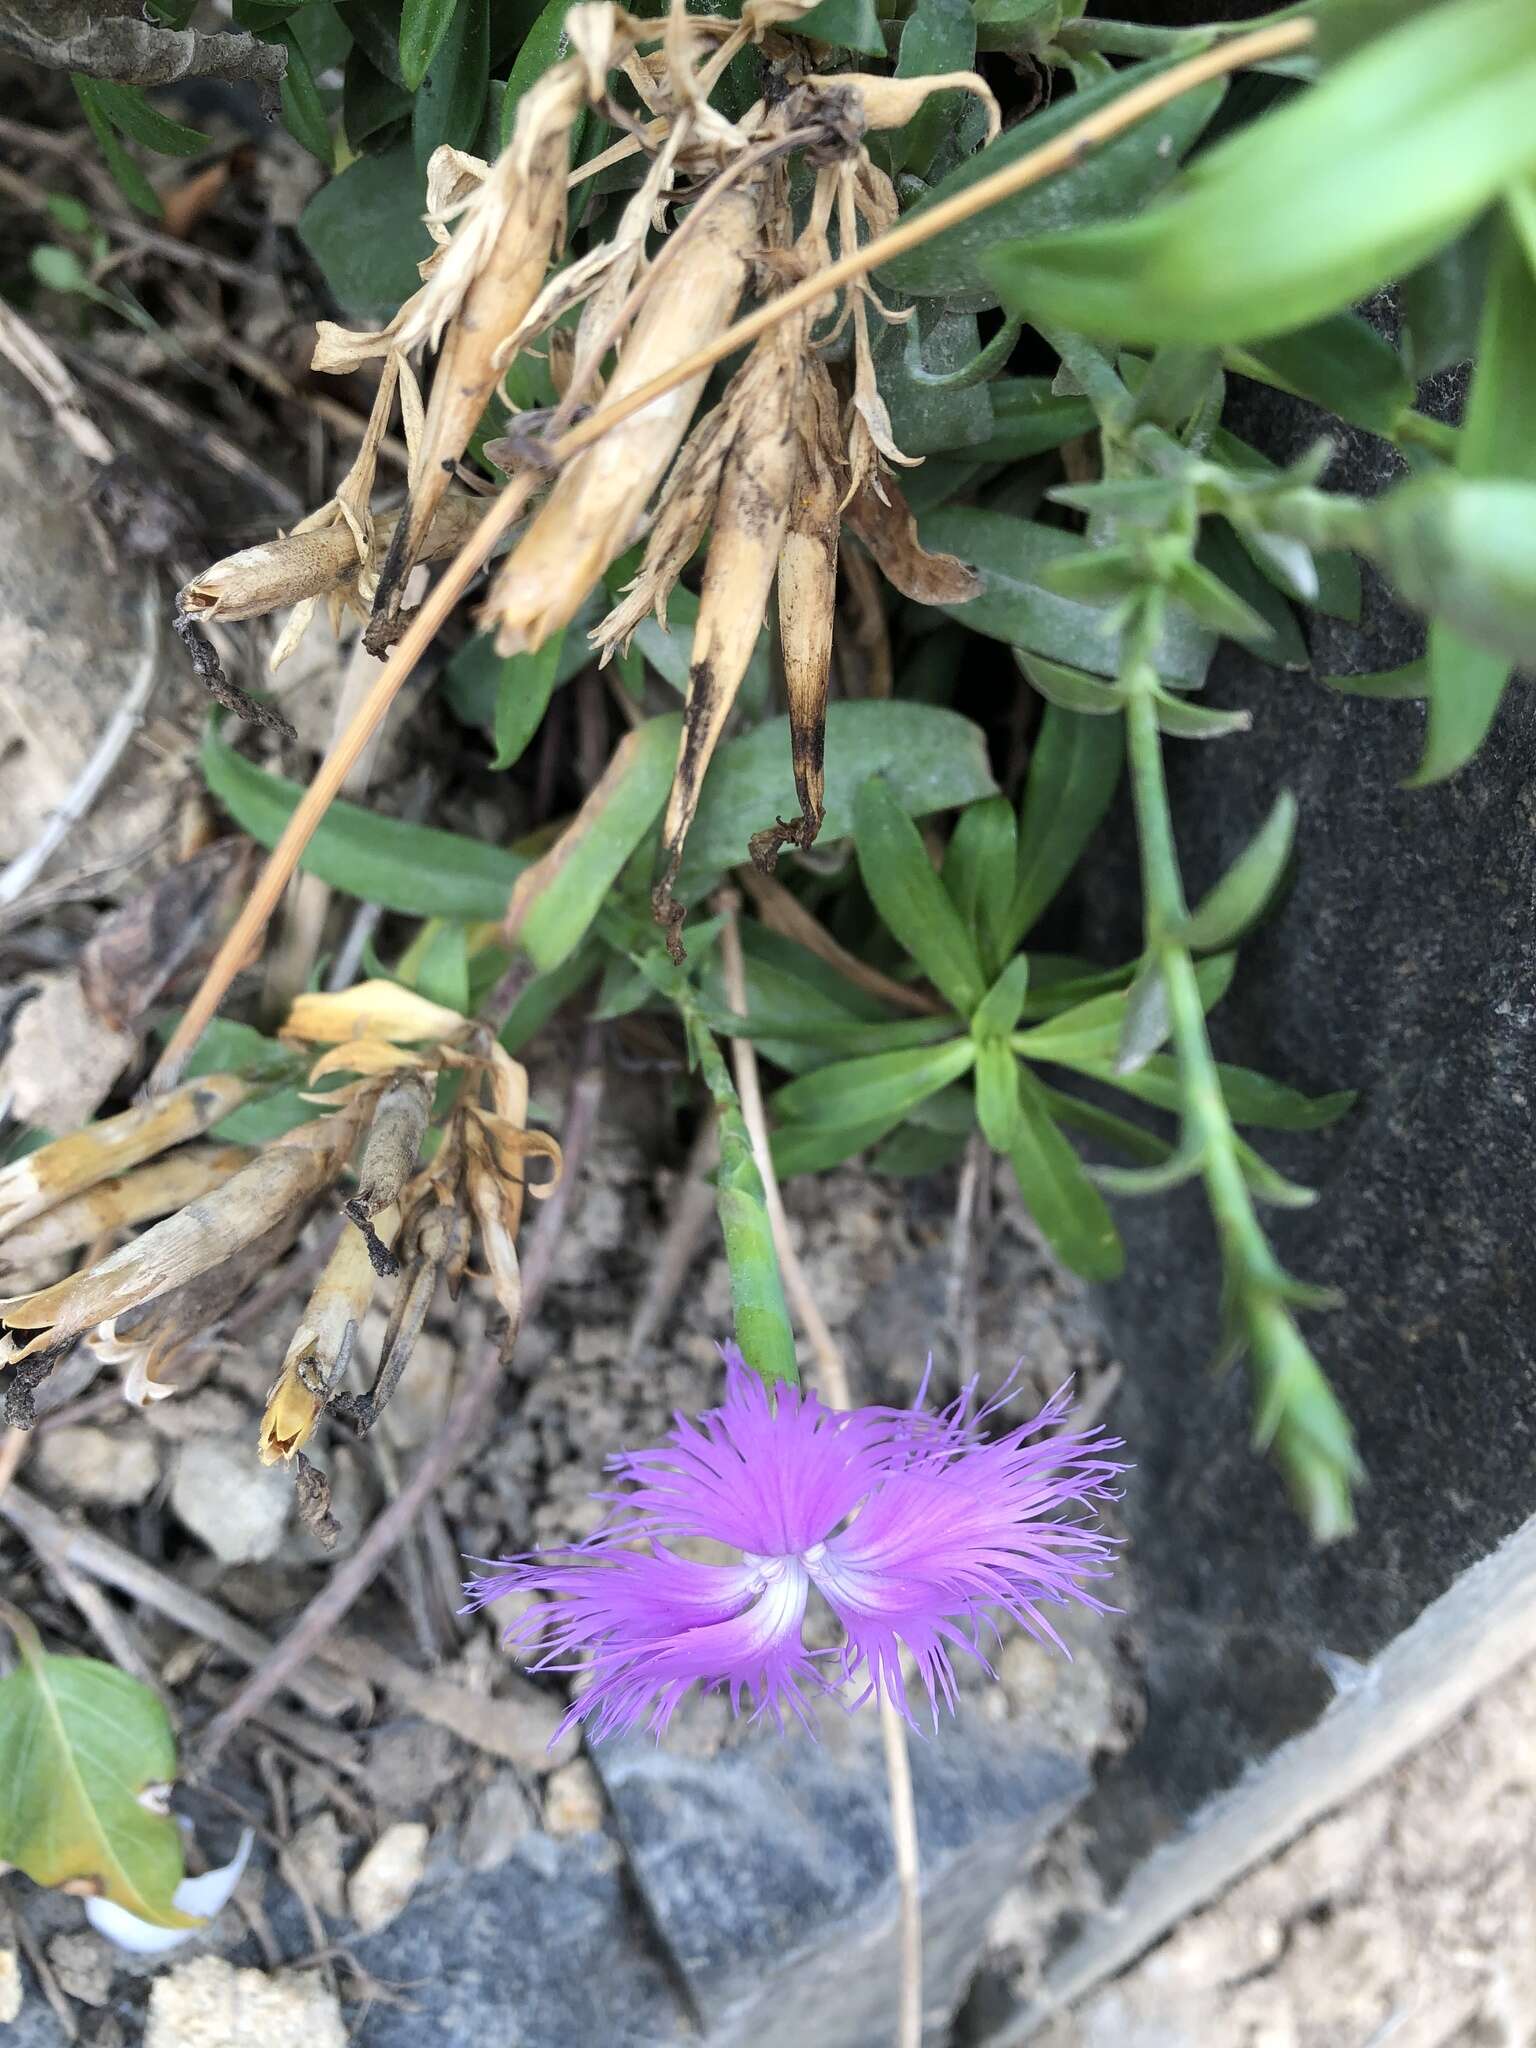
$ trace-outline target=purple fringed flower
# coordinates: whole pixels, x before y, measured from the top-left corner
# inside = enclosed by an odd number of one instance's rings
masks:
[[[1041,1608],[1073,1601],[1107,1612],[1085,1583],[1107,1577],[1115,1543],[1091,1523],[1093,1503],[1117,1497],[1121,1443],[1100,1431],[1051,1436],[1071,1408],[1065,1387],[1031,1420],[989,1441],[982,1428],[1017,1392],[1015,1378],[973,1415],[974,1385],[937,1415],[925,1411],[926,1378],[912,1409],[829,1410],[811,1393],[780,1385],[772,1398],[733,1345],[725,1347],[726,1399],[694,1422],[679,1415],[664,1447],[619,1455],[609,1465],[633,1490],[597,1496],[611,1504],[606,1522],[584,1542],[502,1561],[467,1584],[471,1606],[485,1606],[514,1591],[553,1593],[510,1627],[505,1640],[539,1651],[534,1670],[592,1669],[591,1681],[561,1726],[588,1719],[597,1739],[646,1722],[659,1736],[690,1687],[727,1688],[735,1712],[746,1702],[782,1727],[785,1707],[809,1727],[808,1695],[860,1679],[859,1700],[887,1696],[911,1720],[899,1653],[904,1644],[916,1662],[933,1714],[958,1702],[952,1655],[961,1649],[990,1669],[980,1639],[1000,1609],[1036,1636],[1064,1648]],[[830,1606],[845,1634],[840,1650],[808,1651],[801,1626],[813,1590]],[[678,1554],[668,1542],[702,1538],[731,1551],[738,1561],[706,1564]]]

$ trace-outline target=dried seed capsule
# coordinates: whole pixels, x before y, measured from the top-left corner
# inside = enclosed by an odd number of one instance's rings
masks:
[[[361,1228],[382,1210],[398,1201],[413,1170],[429,1118],[436,1075],[430,1070],[408,1069],[391,1082],[379,1099],[362,1157],[357,1193],[345,1206],[345,1213]]]
[[[344,1223],[337,1244],[306,1305],[268,1399],[260,1427],[259,1454],[264,1465],[290,1459],[305,1445],[346,1370],[377,1282],[372,1249],[363,1233],[350,1222]],[[398,1211],[389,1206],[376,1213],[372,1227],[381,1242],[391,1244],[399,1224]]]
[[[495,580],[484,607],[481,623],[497,632],[497,650],[503,654],[532,650],[570,620],[607,567],[629,542],[641,516],[682,442],[708,373],[701,372],[620,423],[571,460]],[[687,262],[672,266],[642,305],[624,345],[606,397],[618,400],[676,365],[726,328],[741,295],[758,220],[758,189],[742,185],[727,192],[711,209],[691,243]]]
[[[51,1143],[0,1170],[0,1232],[10,1230],[66,1200],[211,1128],[248,1098],[252,1085],[233,1075],[212,1075],[193,1080],[161,1096]]]

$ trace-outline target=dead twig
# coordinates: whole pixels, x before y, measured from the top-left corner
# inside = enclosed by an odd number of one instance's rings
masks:
[[[290,1681],[293,1673],[332,1641],[342,1621],[411,1528],[424,1502],[438,1491],[480,1435],[514,1347],[518,1328],[509,1320],[496,1341],[485,1344],[440,1433],[350,1557],[335,1568],[326,1585],[205,1731],[198,1758],[205,1772],[240,1727]],[[523,1268],[522,1317],[533,1315],[553,1274],[558,1245],[581,1164],[595,1130],[604,1081],[591,1026],[585,1056],[573,1088],[563,1137],[564,1173],[549,1199]]]
[[[853,1404],[846,1362],[819,1308],[791,1239],[773,1161],[754,1046],[747,1037],[733,1037],[730,1048],[738,1095],[762,1181],[785,1293],[813,1348],[821,1391],[829,1406],[846,1410]],[[922,1930],[919,1852],[906,1726],[893,1702],[882,1694],[880,1714],[891,1811],[892,1842],[900,1902],[900,1968],[898,2021],[894,2048],[922,2048]],[[737,900],[730,891],[720,891],[713,904],[724,911],[719,940],[726,1004],[740,1016],[748,1010],[744,959],[737,918]]]
[[[0,1498],[0,1516],[25,1538],[45,1565],[58,1561],[124,1593],[251,1666],[261,1665],[273,1652],[268,1639],[210,1599],[184,1587],[164,1572],[91,1530],[72,1525],[14,1482]],[[355,1708],[360,1700],[357,1691],[300,1659],[280,1680],[310,1711],[332,1718]]]
[[[57,425],[81,455],[95,464],[105,466],[116,460],[116,451],[85,408],[77,386],[64,364],[45,340],[8,305],[0,300],[0,355],[19,371],[45,401]]]
[[[0,1923],[11,1941],[25,1956],[38,1980],[39,1985],[67,2040],[72,2043],[78,2039],[79,2031],[72,2004],[62,1991],[41,1943],[21,1915],[15,1913],[7,1900],[0,1898]]]
[[[141,617],[144,646],[139,668],[129,689],[110,720],[97,745],[32,844],[0,870],[0,906],[12,905],[35,881],[62,844],[91,808],[142,724],[156,682],[159,668],[158,595],[152,582],[146,580],[141,599]]]

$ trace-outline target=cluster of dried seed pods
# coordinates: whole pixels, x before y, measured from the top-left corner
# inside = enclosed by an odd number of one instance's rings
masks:
[[[315,1528],[325,1528],[323,1479],[300,1456],[326,1410],[361,1433],[372,1426],[408,1363],[441,1275],[456,1296],[477,1237],[493,1296],[514,1327],[521,1309],[516,1244],[526,1193],[548,1194],[561,1167],[557,1141],[527,1127],[528,1077],[488,1030],[390,983],[365,983],[340,995],[305,994],[294,1005],[282,1035],[294,1049],[319,1050],[308,1079],[348,1078],[312,1098],[321,1112],[259,1149],[209,1142],[203,1135],[253,1095],[252,1084],[226,1074],[204,1077],[42,1149],[0,1171],[0,1259],[11,1273],[88,1244],[102,1249],[78,1271],[52,1285],[0,1300],[9,1422],[30,1424],[36,1386],[77,1341],[124,1370],[125,1398],[141,1406],[177,1393],[195,1361],[210,1357],[221,1320],[291,1246],[325,1197],[355,1172],[332,1251],[303,1310],[269,1397],[258,1440],[263,1462],[297,1461]],[[381,1278],[397,1282],[375,1376],[365,1390],[347,1388],[361,1326]],[[529,1188],[528,1160],[546,1159],[554,1174]],[[151,1225],[115,1248],[122,1227]],[[434,1124],[440,1090],[451,1099]]]
[[[566,16],[572,51],[521,98],[509,145],[492,165],[444,148],[431,160],[427,220],[439,247],[422,267],[423,285],[382,331],[356,334],[322,322],[314,367],[341,371],[378,356],[385,365],[367,441],[336,498],[289,537],[216,565],[182,592],[182,607],[200,617],[234,619],[286,603],[373,604],[368,643],[380,653],[396,638],[408,570],[451,547],[478,504],[450,488],[487,403],[520,350],[545,345],[561,400],[551,417],[515,416],[491,455],[510,472],[553,470],[546,493],[493,577],[479,617],[504,655],[533,650],[570,622],[616,559],[648,532],[640,575],[592,637],[605,660],[651,611],[665,624],[666,598],[708,532],[684,723],[654,893],[654,912],[680,955],[673,887],[705,772],[746,672],[776,581],[799,816],[756,838],[752,855],[770,868],[780,844],[811,845],[823,819],[822,750],[833,641],[840,532],[845,521],[897,588],[929,601],[962,602],[979,586],[954,558],[925,554],[889,471],[902,457],[877,387],[868,316],[909,317],[880,305],[867,281],[796,311],[763,333],[714,406],[694,425],[708,372],[689,375],[561,462],[560,437],[586,407],[618,403],[681,367],[728,328],[749,293],[768,300],[896,220],[896,193],[863,144],[869,130],[902,126],[932,91],[970,91],[998,118],[989,87],[971,72],[914,80],[806,74],[793,41],[769,45],[772,91],[735,121],[710,103],[729,57],[805,11],[799,0],[757,0],[735,24],[673,8],[664,22],[642,21],[601,0]],[[599,166],[567,174],[570,130],[589,103],[630,132],[599,164],[644,154],[645,171],[610,240],[564,263],[567,184]],[[378,443],[398,391],[412,462],[407,502],[396,518],[375,520],[369,508]],[[790,162],[799,157],[814,176],[810,204],[797,233],[790,203]],[[651,119],[641,126],[610,94],[614,71],[628,79]],[[430,347],[438,351],[424,414],[409,358]],[[824,351],[851,325],[851,363],[830,370]]]

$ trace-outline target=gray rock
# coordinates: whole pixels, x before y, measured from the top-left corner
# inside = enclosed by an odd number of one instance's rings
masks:
[[[227,1566],[256,1561],[271,1557],[280,1545],[292,1508],[294,1483],[285,1466],[264,1467],[257,1458],[252,1440],[210,1435],[185,1444],[178,1455],[170,1496],[171,1506],[181,1522]]]
[[[848,1727],[828,1728],[825,1746],[773,1736],[702,1761],[639,1741],[595,1752],[650,1917],[679,1962],[711,2048],[753,2048],[770,2039],[806,2048],[887,2048],[893,2036],[899,1953],[898,1909],[884,1768],[874,1717],[864,1716]],[[996,1897],[1021,1871],[1032,1849],[1081,1797],[1087,1782],[1081,1763],[1012,1736],[995,1735],[960,1722],[910,1742],[923,1883],[925,2017],[928,2039],[940,2042],[968,1986]]]
[[[1112,1883],[1199,1806],[1321,1715],[1347,1658],[1365,1663],[1536,1509],[1536,1264],[1531,1259],[1532,1055],[1536,1048],[1536,699],[1517,683],[1478,758],[1449,783],[1418,791],[1399,787],[1422,747],[1422,708],[1340,696],[1228,650],[1209,684],[1209,701],[1252,710],[1253,734],[1209,747],[1169,748],[1174,809],[1193,900],[1251,837],[1279,787],[1295,790],[1301,814],[1296,871],[1285,901],[1243,948],[1233,992],[1212,1018],[1217,1053],[1309,1090],[1359,1088],[1358,1108],[1327,1134],[1260,1141],[1266,1156],[1322,1191],[1313,1210],[1264,1212],[1283,1262],[1307,1279],[1340,1286],[1346,1306],[1307,1320],[1310,1339],[1356,1425],[1369,1477],[1356,1538],[1321,1554],[1312,1547],[1273,1473],[1247,1449],[1249,1398],[1240,1372],[1213,1384],[1201,1370],[1218,1322],[1214,1243],[1198,1192],[1120,1207],[1130,1267],[1104,1300],[1129,1368],[1114,1418],[1136,1461],[1125,1502],[1146,1647],[1147,1728],[1097,1799],[1099,1864]],[[1320,620],[1311,632],[1317,674],[1392,668],[1417,654],[1420,631],[1369,578],[1361,628]],[[1127,840],[1105,847],[1090,876],[1096,940],[1111,953],[1135,950],[1131,851]],[[1319,430],[1317,415],[1270,398],[1244,430],[1283,461]],[[1393,458],[1377,444],[1351,437],[1332,481],[1369,492],[1385,481]]]

